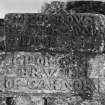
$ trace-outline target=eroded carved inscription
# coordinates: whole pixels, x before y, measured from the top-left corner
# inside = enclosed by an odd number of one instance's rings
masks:
[[[85,13],[84,11],[80,11],[80,7],[79,9],[74,8],[75,12],[63,10],[52,13],[20,13],[22,14],[16,13],[12,13],[6,14],[5,18],[0,20],[0,81],[0,105],[104,105],[105,95],[105,78],[104,80],[105,74],[104,66],[105,57],[104,53],[105,47],[105,16],[102,14],[96,14],[92,12]],[[58,2],[52,2],[53,8],[60,3]]]

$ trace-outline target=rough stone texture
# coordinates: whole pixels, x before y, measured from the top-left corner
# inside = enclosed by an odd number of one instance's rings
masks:
[[[66,4],[66,10],[68,11],[72,10],[78,13],[92,13],[95,14],[93,13],[98,14],[105,14],[105,2],[97,1],[89,1],[91,0],[87,1],[89,0],[85,1],[79,0],[81,1],[68,1]]]

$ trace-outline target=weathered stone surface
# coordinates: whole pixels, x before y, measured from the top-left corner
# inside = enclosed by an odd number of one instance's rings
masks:
[[[101,9],[96,11],[94,10],[89,10],[85,11],[78,8],[78,10],[74,8],[75,12],[70,12],[60,11],[56,14],[52,13],[40,13],[28,14],[30,13],[22,14],[7,14],[4,20],[1,20],[0,29],[0,33],[4,32],[5,34],[1,39],[0,44],[1,42],[0,67],[0,96],[5,97],[5,102],[10,105],[16,102],[17,104],[24,103],[27,105],[40,105],[38,104],[45,105],[46,103],[49,105],[86,105],[90,104],[95,105],[104,105],[104,95],[105,91],[104,86],[105,78],[104,67],[105,55],[101,53],[103,53],[105,49],[105,15],[101,15],[105,12]],[[87,7],[83,9],[87,10]],[[0,104],[4,104],[2,101]],[[100,12],[101,14],[96,14]]]
[[[5,36],[4,31],[5,33],[4,27],[4,23],[5,25],[4,19],[0,19],[0,51],[5,51]]]
[[[105,2],[99,1],[85,1],[79,0],[81,1],[68,1],[66,4],[66,10],[69,11],[71,10],[76,12],[77,13],[87,13],[100,14],[105,14]]]

